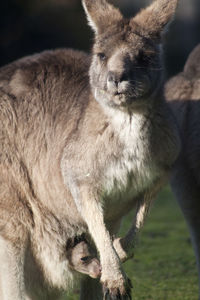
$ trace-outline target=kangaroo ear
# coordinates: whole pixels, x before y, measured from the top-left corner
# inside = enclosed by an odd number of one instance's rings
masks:
[[[107,0],[82,0],[83,6],[85,10],[88,20],[89,24],[92,28],[96,34],[102,33],[108,26],[113,24],[113,23],[122,19],[122,16],[120,12],[117,8],[115,8],[110,4],[105,1]]]
[[[176,10],[179,0],[154,0],[154,1],[150,6],[145,9],[144,9],[139,13],[131,20],[133,23],[137,23],[141,28],[143,28],[146,33],[151,37],[157,38],[160,39],[162,35],[163,32],[166,31],[167,27],[172,20]]]

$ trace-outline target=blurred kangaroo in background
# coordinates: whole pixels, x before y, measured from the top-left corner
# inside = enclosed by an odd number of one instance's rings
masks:
[[[189,227],[192,241],[195,251],[199,273],[199,287],[200,285],[200,45],[198,45],[190,55],[185,65],[183,72],[168,81],[165,87],[165,96],[172,109],[177,120],[181,135],[182,143],[182,150],[179,158],[173,169],[171,182],[172,188],[181,207],[184,215]]]
[[[69,254],[66,246],[67,240],[84,233],[92,238],[100,257],[101,269],[100,281],[103,286],[103,291],[98,281],[87,277],[82,281],[81,292],[81,300],[113,299],[130,300],[130,283],[120,263],[132,256],[135,236],[142,225],[151,201],[166,179],[179,153],[180,143],[176,123],[163,95],[162,35],[174,15],[178,0],[158,0],[131,19],[124,19],[119,11],[104,0],[84,0],[83,4],[90,24],[95,33],[95,40],[91,55],[72,50],[64,50],[48,51],[19,60],[0,69],[0,263],[0,300],[45,299],[59,299],[55,289],[69,289],[76,277],[75,272],[70,267]],[[117,231],[122,217],[136,206],[136,214],[131,228],[124,238],[111,239]],[[81,246],[88,247],[85,241]]]

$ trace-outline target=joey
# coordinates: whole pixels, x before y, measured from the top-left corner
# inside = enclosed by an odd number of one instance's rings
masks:
[[[81,237],[80,238],[76,237],[73,239],[69,239],[67,242],[67,248],[66,246],[67,253],[67,257],[69,261],[70,266],[72,269],[84,274],[86,274],[93,278],[97,278],[100,277],[101,271],[101,267],[99,262],[97,258],[96,259],[96,254],[95,252],[86,240],[85,238]]]

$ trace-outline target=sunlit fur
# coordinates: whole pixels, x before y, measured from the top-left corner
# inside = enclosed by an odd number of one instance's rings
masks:
[[[49,51],[23,58],[0,69],[0,232],[3,248],[0,252],[0,262],[12,268],[0,268],[0,300],[13,300],[12,295],[16,295],[14,300],[35,299],[59,300],[61,289],[69,290],[73,283],[78,281],[76,272],[70,265],[66,246],[67,240],[84,233],[94,243],[101,262],[101,283],[109,300],[119,297],[123,300],[130,299],[131,286],[122,268],[120,260],[124,261],[132,255],[136,232],[142,226],[151,201],[171,169],[178,155],[180,146],[176,123],[165,101],[162,89],[162,34],[173,15],[178,1],[158,0],[134,18],[126,21],[119,11],[104,0],[84,0],[84,5],[89,22],[95,32],[94,46],[91,54],[68,49]],[[82,280],[82,300],[102,299],[102,288],[96,280]],[[113,242],[113,235],[117,233],[121,218],[137,205],[135,219],[129,232],[126,236]],[[2,283],[8,278],[7,285]],[[4,251],[7,246],[10,252]]]

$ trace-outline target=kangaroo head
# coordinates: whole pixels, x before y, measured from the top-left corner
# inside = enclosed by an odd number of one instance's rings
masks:
[[[95,33],[95,41],[93,49],[93,56],[90,71],[90,81],[93,93],[97,101],[103,104],[124,109],[137,107],[148,103],[160,86],[162,76],[161,41],[162,34],[175,13],[178,0],[156,0],[148,7],[140,12],[134,17],[130,19],[124,19],[119,10],[104,0],[83,0],[83,5],[85,9],[89,23]]]

